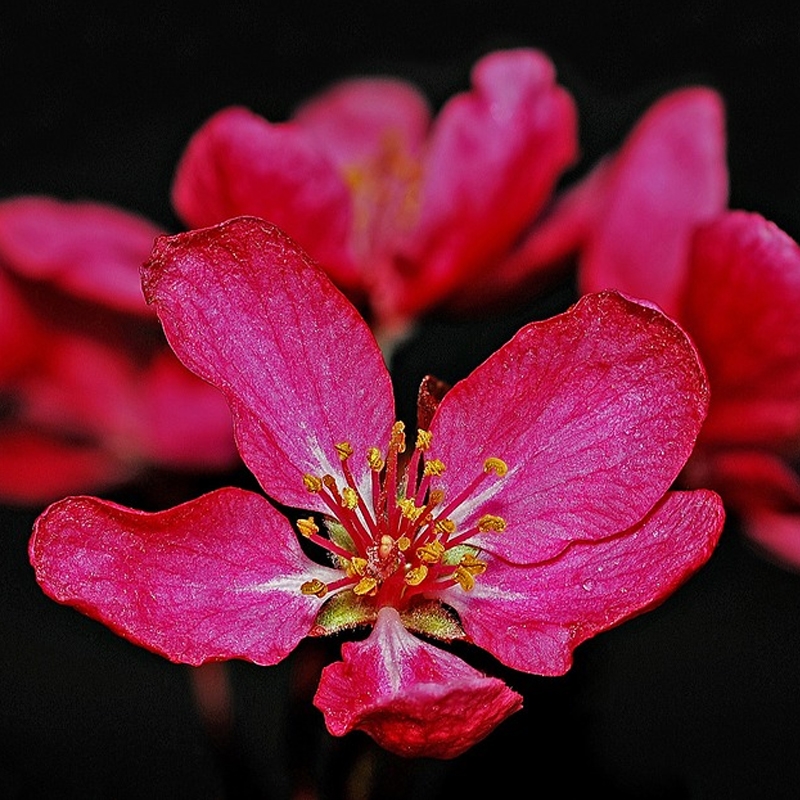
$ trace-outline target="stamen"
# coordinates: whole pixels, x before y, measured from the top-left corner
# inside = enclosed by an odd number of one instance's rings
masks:
[[[373,577],[365,576],[353,587],[353,592],[357,595],[361,596],[366,595],[373,595],[377,593],[378,581]]]
[[[417,557],[421,562],[429,564],[438,563],[441,559],[446,549],[444,545],[439,540],[435,540],[416,549],[416,553]]]
[[[315,595],[320,598],[324,597],[328,592],[328,587],[325,583],[318,579],[315,578],[305,582],[301,585],[301,593],[305,595]]]
[[[312,517],[308,517],[310,518],[298,519],[296,523],[299,531],[304,537],[309,538],[319,533],[319,528]]]
[[[484,462],[484,471],[487,473],[494,472],[499,477],[504,477],[508,471],[508,466],[502,459],[494,457],[489,457]]]
[[[359,496],[355,489],[348,487],[343,488],[341,499],[342,506],[350,510],[355,509],[358,505]]]
[[[424,564],[420,564],[420,565],[407,571],[404,578],[405,583],[410,586],[418,586],[424,581],[428,574],[428,567]]]
[[[335,445],[335,448],[338,454],[341,461],[344,461],[354,454],[353,447],[349,442],[345,441]]]
[[[505,531],[507,524],[504,518],[496,515],[486,514],[479,519],[477,525],[478,532],[485,533],[490,531],[495,532],[501,532]]]
[[[440,476],[445,472],[446,468],[445,464],[440,459],[431,459],[426,461],[423,470],[423,475],[427,477],[432,476]]]
[[[303,482],[307,490],[311,493],[317,493],[321,491],[323,486],[322,480],[316,476],[305,474],[303,477]]]
[[[433,438],[430,432],[422,429],[418,429],[415,448],[425,453],[429,448]]]

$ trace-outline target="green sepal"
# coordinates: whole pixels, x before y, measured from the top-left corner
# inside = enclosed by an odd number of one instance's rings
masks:
[[[401,621],[408,630],[446,642],[450,642],[454,640],[466,640],[467,637],[455,613],[437,601],[427,600],[418,603],[400,612]]]
[[[350,590],[335,593],[327,602],[322,605],[315,621],[315,627],[321,629],[319,633],[332,634],[364,625],[373,625],[377,617],[377,612],[374,604],[369,599],[356,595]]]

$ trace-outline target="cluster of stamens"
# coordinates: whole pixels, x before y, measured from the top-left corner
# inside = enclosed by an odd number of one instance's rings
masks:
[[[371,497],[365,499],[357,485],[350,466],[353,448],[347,441],[336,445],[346,482],[341,487],[331,475],[320,476],[304,475],[305,488],[321,498],[329,510],[328,536],[324,536],[313,517],[298,520],[297,527],[303,536],[328,550],[344,574],[339,580],[326,584],[317,579],[304,583],[300,591],[322,597],[332,592],[350,588],[358,596],[375,597],[378,604],[401,607],[418,594],[440,591],[457,583],[467,592],[474,586],[475,578],[486,570],[487,563],[479,559],[471,540],[478,534],[505,531],[506,523],[501,516],[485,514],[469,529],[459,531],[451,515],[489,476],[502,477],[507,473],[507,465],[499,458],[486,458],[481,473],[455,497],[447,499],[443,490],[435,487],[435,479],[447,469],[440,460],[425,457],[433,439],[430,432],[419,429],[414,450],[403,469],[400,457],[407,449],[403,422],[395,422],[385,459],[378,448],[371,447],[366,455],[372,476]]]

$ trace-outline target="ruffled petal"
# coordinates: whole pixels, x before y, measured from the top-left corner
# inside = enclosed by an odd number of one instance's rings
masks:
[[[573,540],[601,539],[637,524],[675,480],[692,450],[707,409],[708,387],[703,368],[692,343],[680,328],[657,310],[611,292],[585,296],[566,312],[548,320],[527,325],[515,337],[445,395],[430,427],[434,437],[430,455],[443,461],[447,468],[440,481],[448,498],[454,498],[482,471],[485,458],[501,458],[509,466],[506,477],[490,476],[452,517],[464,530],[482,514],[497,514],[507,521],[506,533],[481,536],[475,543],[517,564],[534,563],[558,554]]]
[[[593,234],[580,257],[579,281],[582,293],[614,288],[630,295],[655,301],[669,314],[675,314],[680,289],[688,264],[691,235],[696,225],[709,220],[725,209],[728,199],[728,179],[723,99],[714,90],[704,87],[692,87],[668,93],[649,109],[626,140],[611,166],[612,173],[597,196],[598,213]]]
[[[349,190],[335,166],[302,128],[291,123],[273,124],[244,108],[234,106],[219,111],[194,133],[177,164],[172,187],[172,204],[189,228],[207,227],[241,215],[254,215],[268,220],[291,235],[344,286],[357,288],[361,280],[350,250],[350,234],[353,210]]]
[[[707,561],[717,543],[724,523],[724,511],[719,497],[711,491],[671,492],[644,521],[624,533],[598,542],[578,541],[553,560],[528,567],[518,567],[493,559],[470,593],[451,588],[443,599],[458,611],[465,631],[475,642],[512,668],[541,675],[561,675],[571,668],[573,650],[585,640],[661,603]]]
[[[761,446],[797,449],[795,443],[800,433],[800,248],[792,238],[758,214],[733,210],[698,230],[694,239],[691,263],[691,279],[687,282],[680,317],[701,351],[712,388],[712,405],[700,440],[710,445]]]
[[[430,757],[448,759],[458,756],[482,739],[504,720],[522,707],[522,697],[498,679],[487,677],[455,656],[422,641],[405,630],[396,610],[387,607],[380,610],[374,630],[367,640],[342,644],[342,660],[324,668],[313,704],[323,712],[328,730],[339,737],[355,729],[364,731],[387,750],[406,757]]]
[[[358,456],[350,461],[358,486],[368,495],[372,477],[365,455],[370,446],[384,447],[395,415],[391,382],[377,344],[364,320],[317,266],[289,238],[269,223],[253,218],[238,218],[214,227],[159,239],[142,276],[147,298],[155,306],[174,351],[190,369],[222,390],[231,406],[240,454],[270,496],[292,507],[324,509],[321,499],[304,489],[303,474],[330,474],[343,482],[344,478],[335,445],[349,440]]]
[[[577,158],[577,116],[573,98],[557,82],[551,60],[536,50],[519,49],[493,52],[476,63],[472,73],[472,90],[449,99],[435,120],[423,167],[423,177],[418,224],[402,254],[405,296],[396,295],[401,286],[388,285],[379,301],[387,306],[397,305],[395,313],[410,316],[444,298],[489,263],[503,255],[545,204],[562,173]]]
[[[321,601],[300,591],[301,584],[316,577],[324,581],[339,573],[314,564],[304,556],[288,520],[257,494],[231,488],[219,490],[169,510],[148,514],[89,497],[70,497],[47,508],[35,523],[28,553],[41,588],[55,601],[74,606],[126,638],[173,661],[197,665],[209,660],[243,658],[259,664],[273,664],[285,657],[311,629]]]
[[[139,269],[149,255],[154,241],[163,231],[148,220],[112,206],[93,202],[67,202],[44,196],[21,196],[0,203],[0,260],[5,268],[29,279],[50,283],[60,291],[130,313],[151,315],[142,297]]]

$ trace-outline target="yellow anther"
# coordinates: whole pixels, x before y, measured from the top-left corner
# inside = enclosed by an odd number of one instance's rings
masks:
[[[319,528],[312,517],[307,518],[302,518],[297,520],[297,527],[302,536],[307,537],[307,538],[319,533]]]
[[[351,577],[355,575],[364,576],[368,564],[367,560],[361,557],[354,557],[349,561],[348,573]]]
[[[413,521],[416,521],[419,517],[424,509],[416,506],[412,499],[404,498],[397,499],[397,505],[404,517]]]
[[[507,464],[502,459],[494,457],[489,457],[484,462],[484,470],[487,474],[493,471],[498,477],[503,477],[507,474],[508,468]]]
[[[503,532],[506,528],[507,523],[504,518],[496,515],[486,514],[479,519],[477,525],[478,530],[482,533],[491,532]]]
[[[315,476],[306,473],[303,477],[303,482],[307,490],[312,493],[317,493],[321,491],[323,486],[323,483],[321,479]]]
[[[422,429],[418,429],[416,441],[416,448],[424,452],[428,450],[432,441],[432,434],[428,431]]]
[[[428,567],[422,564],[417,567],[411,569],[407,571],[404,577],[405,583],[411,586],[417,586],[424,581],[428,574]]]
[[[341,461],[344,461],[352,455],[354,451],[352,446],[349,442],[345,441],[335,445],[335,448],[338,454]]]
[[[358,493],[352,488],[348,486],[342,490],[341,503],[342,506],[351,510],[355,509],[358,504]]]
[[[470,591],[474,586],[475,581],[473,575],[467,569],[460,565],[459,565],[452,577],[453,577],[454,581],[458,583],[464,591]]]
[[[439,489],[435,489],[430,491],[427,504],[431,507],[435,506],[439,504],[443,501],[445,494],[443,490]]]
[[[327,585],[320,580],[315,578],[302,584],[300,588],[302,594],[307,595],[315,595],[320,598],[324,597],[328,591]]]
[[[406,536],[402,536],[397,540],[396,544],[399,551],[404,552],[410,547],[411,543],[410,538]]]
[[[395,543],[393,538],[387,534],[381,536],[378,547],[378,556],[381,560],[385,560],[391,555],[395,548]]]
[[[335,495],[338,496],[338,488],[336,484],[335,478],[329,474],[323,475],[322,482],[325,487]]]
[[[353,587],[353,592],[357,595],[361,596],[376,593],[378,585],[378,581],[373,577],[364,577]]]
[[[423,470],[423,474],[427,476],[440,476],[446,469],[445,463],[438,459],[426,460]]]
[[[406,448],[405,437],[405,424],[401,421],[396,421],[392,427],[390,441],[390,446],[399,453],[404,453]]]
[[[383,468],[385,463],[381,455],[380,450],[376,447],[369,447],[367,454],[367,459],[371,469],[376,472],[380,472]]]
[[[444,545],[437,539],[418,548],[416,552],[417,557],[421,562],[430,564],[439,562],[446,549]]]
[[[435,526],[435,531],[440,534],[453,534],[456,530],[457,527],[455,522],[447,517],[436,522]]]
[[[476,576],[484,573],[487,568],[487,563],[479,559],[471,553],[467,553],[460,559],[459,566],[468,571],[471,575]]]

